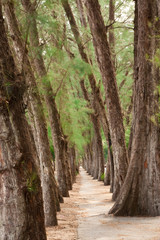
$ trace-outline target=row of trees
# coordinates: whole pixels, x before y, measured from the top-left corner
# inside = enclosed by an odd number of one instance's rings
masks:
[[[159,40],[160,6],[157,0],[135,0],[134,27],[133,23],[133,2],[128,0],[124,2],[111,0],[107,2],[95,0],[60,1],[0,0],[0,109],[1,132],[0,137],[0,211],[1,216],[0,233],[3,239],[46,239],[45,226],[57,225],[56,213],[60,210],[60,202],[63,202],[63,197],[68,197],[76,176],[80,158],[86,171],[99,181],[104,180],[104,184],[111,184],[111,190],[115,203],[110,212],[115,215],[149,215],[154,216],[160,214],[160,170],[159,147],[159,88]],[[105,162],[104,149],[107,149],[106,173],[104,166]],[[53,162],[53,152],[55,160],[55,170]],[[134,75],[134,84],[132,80]]]

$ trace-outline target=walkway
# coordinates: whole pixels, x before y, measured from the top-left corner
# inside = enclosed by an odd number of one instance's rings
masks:
[[[118,217],[108,216],[108,211],[111,207],[113,203],[111,201],[111,195],[109,192],[109,187],[104,186],[103,183],[92,179],[81,167],[79,177],[77,178],[77,182],[74,186],[73,191],[70,192],[70,198],[65,198],[65,205],[62,204],[62,212],[58,214],[60,219],[59,223],[59,227],[54,228],[50,228],[48,232],[48,240],[160,240],[160,217],[147,218],[141,217]],[[76,229],[78,227],[78,232],[76,235]],[[63,221],[61,220],[63,217]]]

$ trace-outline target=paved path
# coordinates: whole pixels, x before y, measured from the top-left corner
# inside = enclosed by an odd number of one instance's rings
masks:
[[[111,201],[111,195],[109,192],[109,187],[105,187],[102,182],[98,182],[97,180],[93,180],[91,176],[89,176],[81,167],[80,171],[81,179],[81,184],[78,198],[76,203],[78,204],[80,209],[79,212],[80,214],[78,222],[78,239],[81,240],[143,240],[160,240],[160,217],[149,218],[137,217],[118,217],[108,216],[107,214],[113,203]]]

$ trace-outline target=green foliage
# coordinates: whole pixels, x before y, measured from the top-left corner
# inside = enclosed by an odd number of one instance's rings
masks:
[[[55,161],[55,156],[54,149],[53,145],[50,145],[50,150],[53,158]]]
[[[88,113],[92,112],[91,111],[88,107],[87,109],[86,102],[82,99],[74,99],[74,98],[70,93],[69,95],[66,103],[62,103],[65,104],[65,108],[63,104],[64,108],[60,110],[61,114],[61,121],[64,132],[68,137],[68,139],[71,145],[75,145],[77,149],[81,154],[84,152],[84,148],[86,144],[90,141],[90,136],[88,135],[88,131],[92,128],[90,121]]]
[[[29,174],[29,177],[28,177],[26,185],[27,185],[27,190],[32,193],[36,193],[37,189],[37,173],[36,172],[32,172],[30,176]]]
[[[160,67],[160,49],[157,49],[157,50],[154,57],[154,61],[157,67]],[[159,35],[159,37],[160,37],[160,36]]]
[[[155,91],[154,93],[156,97],[157,96],[158,101],[157,108],[157,113],[156,113],[150,117],[152,118],[150,119],[155,126],[158,126],[160,123],[160,86],[158,86]]]
[[[100,177],[101,181],[104,181],[104,176],[106,175],[102,174],[101,175],[101,179]]]
[[[92,66],[84,62],[79,55],[75,40],[72,32],[64,14],[60,1],[52,0],[44,0],[38,2],[36,16],[38,25],[40,44],[40,48],[31,50],[38,53],[41,50],[45,63],[47,74],[41,79],[37,79],[40,93],[43,96],[46,91],[42,84],[46,86],[51,83],[54,93],[60,116],[62,127],[65,134],[68,138],[69,144],[75,146],[80,157],[83,154],[86,144],[90,142],[93,136],[93,127],[89,115],[92,111],[87,105],[80,88],[80,80],[84,79],[88,92],[91,93],[90,85],[87,76],[92,70],[105,100],[104,88],[95,56],[94,48],[91,39],[89,27],[85,28],[81,26],[79,15],[76,5],[76,1],[70,0],[71,5],[78,25],[84,47],[88,47],[86,51],[89,57],[92,61]],[[115,1],[116,17],[113,27],[116,41],[115,51],[116,55],[116,76],[124,119],[126,142],[128,146],[130,132],[131,118],[130,113],[128,113],[128,109],[131,104],[133,77],[133,25],[134,5],[133,1],[127,0],[126,1],[119,0]],[[16,0],[16,13],[18,17],[23,35],[25,40],[27,37],[27,23],[23,13],[20,7],[20,2]],[[109,0],[100,0],[101,8],[105,24],[109,25]],[[48,133],[51,152],[54,158],[54,151],[52,141],[51,130],[48,122]],[[158,50],[155,56],[155,61],[157,65],[160,65],[159,57],[160,53]],[[107,145],[104,141],[105,138],[103,134],[104,150],[105,158],[107,158]],[[45,102],[44,105],[46,118],[48,117]],[[29,48],[29,39],[27,39],[27,45]],[[125,120],[129,116],[129,123]],[[75,57],[70,58],[71,55]]]
[[[126,127],[125,130],[125,136],[126,146],[128,147],[130,136],[130,127]]]
[[[85,63],[81,58],[77,57],[78,58],[74,58],[73,62],[72,60],[72,64],[70,68],[71,73],[73,71],[75,73],[77,73],[80,79],[85,77],[87,75],[91,73],[91,69],[89,64]]]
[[[106,143],[103,147],[105,160],[107,160],[108,154],[108,147]]]

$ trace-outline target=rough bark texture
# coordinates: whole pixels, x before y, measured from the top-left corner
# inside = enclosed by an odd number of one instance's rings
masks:
[[[113,193],[114,189],[114,163],[112,151],[112,145],[110,135],[108,132],[108,138],[109,142],[108,149],[108,155],[107,164],[106,168],[107,167],[105,175],[104,184],[106,185],[110,185],[110,192]]]
[[[60,119],[56,104],[55,99],[52,88],[50,83],[48,81],[47,85],[44,85],[44,97],[47,107],[48,110],[51,127],[54,147],[56,159],[57,173],[57,178],[60,190],[62,195],[66,197],[69,196],[68,190],[72,187],[67,185],[67,176],[71,178],[71,173],[68,166],[68,161],[66,161],[65,144],[65,139],[61,126]],[[37,50],[33,52],[33,59],[36,71],[39,76],[42,77],[46,76],[46,71],[42,55],[39,48],[39,39],[35,15],[36,17],[36,10],[34,4],[33,4],[28,0],[22,0],[22,4],[24,8],[28,15],[28,20],[30,23],[30,33],[29,31],[30,40],[32,47]],[[69,183],[70,182],[72,181],[68,179]],[[66,173],[67,171],[67,175],[66,177]]]
[[[112,192],[113,194],[114,190],[114,162],[112,150],[112,144],[110,135],[108,136],[109,142],[108,157],[109,158],[110,166],[110,192]]]
[[[114,169],[115,175],[113,199],[114,199],[118,196],[121,185],[122,187],[127,172],[128,160],[127,152],[125,144],[125,138],[123,122],[120,103],[118,93],[115,74],[113,64],[111,59],[111,55],[109,47],[105,30],[105,27],[103,19],[101,15],[100,8],[98,1],[96,0],[93,2],[90,0],[85,0],[85,5],[87,9],[88,19],[93,39],[93,42],[99,67],[102,77],[106,95],[106,99],[108,112],[108,117],[110,129],[112,144],[114,160]]]
[[[160,170],[160,161],[159,138],[160,130],[159,123],[156,115],[158,111],[158,95],[156,89],[160,79],[159,70],[155,64],[154,57],[156,53],[156,49],[159,45],[160,21],[158,13],[158,7],[156,1],[146,0],[136,0],[136,15],[138,18],[138,32],[136,61],[137,65],[135,83],[135,87],[136,97],[134,98],[133,141],[132,139],[131,158],[130,163],[126,179],[119,196],[115,204],[110,212],[116,215],[142,215],[153,216],[160,215]]]
[[[64,139],[64,153],[65,159],[66,173],[67,179],[68,189],[71,190],[72,190],[72,181],[73,183],[72,179],[71,166],[70,159],[69,150],[67,138],[63,133]]]
[[[138,77],[138,64],[137,59],[138,61],[137,55],[138,39],[138,12],[137,1],[135,1],[135,8],[134,25],[134,81],[133,94],[133,98],[132,96],[134,103],[136,99],[136,84]],[[131,153],[132,143],[133,137],[134,123],[133,119],[132,121],[131,130],[129,142],[128,149],[128,153],[129,159],[130,161]],[[134,112],[132,107],[132,116],[133,114],[134,116]],[[132,119],[136,118],[133,116]]]
[[[88,167],[88,172],[92,177],[93,175],[93,153],[92,149],[93,143],[92,140],[90,144],[88,144],[87,149],[87,153],[89,165],[88,163],[89,166]]]
[[[39,161],[33,139],[31,136],[30,129],[26,120],[23,104],[24,82],[22,76],[18,74],[13,58],[10,51],[4,27],[4,20],[2,14],[1,0],[0,2],[0,80],[0,93],[1,97],[0,102],[0,124],[1,128],[0,141],[0,214],[1,218],[0,223],[0,235],[2,240],[28,240],[32,239],[39,240],[46,240],[46,236],[44,222],[43,203],[40,179],[36,168],[35,167],[35,162]]]
[[[95,134],[96,143],[95,141],[96,147],[96,153],[97,153],[95,157],[95,161],[97,162],[98,174],[98,180],[101,181],[102,179],[102,175],[104,175],[104,155],[103,150],[102,139],[100,129],[100,124],[98,116],[94,115],[95,116],[91,115]]]
[[[13,2],[9,1],[4,4],[5,15],[10,33],[12,37],[15,51],[17,54],[19,63],[22,64],[22,70],[25,77],[25,81],[29,88],[28,92],[29,110],[32,117],[32,121],[34,122],[34,126],[32,130],[34,134],[34,138],[36,145],[37,151],[40,161],[39,167],[41,172],[40,176],[41,178],[44,207],[45,217],[45,222],[46,226],[50,226],[57,225],[56,210],[60,210],[59,199],[58,200],[57,188],[55,180],[53,167],[52,164],[52,158],[49,146],[49,142],[47,133],[46,124],[41,101],[36,84],[36,82],[27,54],[27,50],[23,41],[21,35],[15,15],[14,10]]]
[[[76,152],[74,146],[73,146],[69,148],[70,161],[71,167],[72,178],[72,182],[73,184],[76,180]]]

